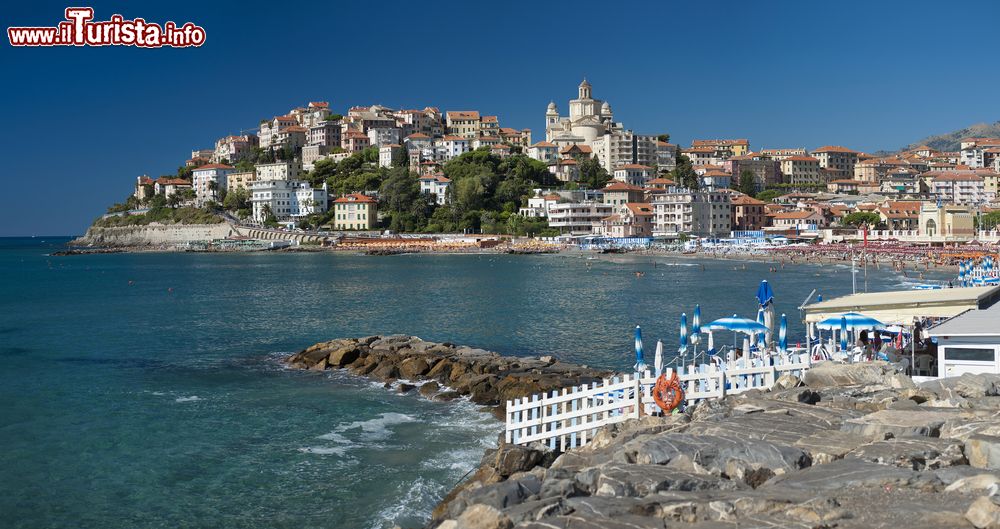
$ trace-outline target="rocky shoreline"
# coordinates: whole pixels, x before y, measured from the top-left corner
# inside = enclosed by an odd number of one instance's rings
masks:
[[[667,417],[646,417],[604,428],[587,447],[559,454],[539,445],[528,447],[504,445],[487,451],[476,474],[453,489],[435,510],[426,527],[441,529],[592,529],[765,527],[856,528],[901,526],[913,528],[1000,528],[1000,405],[1000,375],[966,375],[917,385],[882,363],[843,365],[824,363],[807,372],[802,380],[786,376],[770,391],[752,391],[717,401],[707,401]],[[512,358],[485,351],[402,336],[339,340],[318,344],[288,358],[289,365],[316,370],[342,368],[381,380],[431,380],[432,390],[420,391],[432,399],[466,394],[480,404],[499,406],[504,400],[604,377],[607,373],[546,358]]]

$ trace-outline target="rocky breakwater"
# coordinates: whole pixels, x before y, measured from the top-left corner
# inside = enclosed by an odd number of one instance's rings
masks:
[[[786,375],[769,391],[754,390],[717,401],[705,401],[678,414],[638,419],[606,427],[587,446],[558,455],[539,445],[528,447],[502,445],[486,454],[476,475],[455,489],[436,509],[427,527],[441,529],[592,529],[765,527],[840,528],[900,527],[915,528],[1000,528],[1000,500],[994,496],[1000,486],[1000,375],[970,375],[918,385],[881,363],[846,365],[824,363],[807,372],[801,380]]]
[[[444,343],[428,342],[416,337],[398,335],[340,339],[318,343],[289,357],[286,362],[291,366],[310,370],[345,369],[352,373],[396,385],[399,391],[416,390],[428,398],[446,400],[467,395],[474,403],[495,407],[497,415],[502,417],[506,400],[601,380],[611,372],[558,361],[551,356],[531,357],[509,357],[481,349]]]

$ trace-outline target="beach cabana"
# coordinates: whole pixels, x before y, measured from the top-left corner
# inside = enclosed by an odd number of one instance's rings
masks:
[[[1000,373],[1000,301],[982,310],[971,310],[928,329],[925,334],[937,340],[938,345],[937,356],[938,376],[946,377],[957,376],[967,373]]]

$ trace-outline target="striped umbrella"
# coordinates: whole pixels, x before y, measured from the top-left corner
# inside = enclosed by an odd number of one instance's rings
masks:
[[[700,343],[701,323],[701,314],[700,305],[696,305],[694,309],[692,320],[692,327],[690,340],[692,344],[696,344]]]
[[[686,354],[688,342],[688,338],[687,319],[686,313],[682,313],[680,320],[679,335],[679,353],[682,355]]]
[[[840,335],[840,344],[841,350],[846,351],[848,346],[847,341],[847,333],[848,325],[846,316],[841,316]]]
[[[783,354],[787,352],[787,319],[785,314],[782,314],[780,320],[778,343],[778,350]]]
[[[702,329],[711,330],[727,330],[735,332],[741,332],[745,334],[754,334],[764,332],[768,332],[765,326],[753,320],[739,317],[735,314],[733,316],[718,319],[711,322]]]
[[[886,326],[881,322],[873,318],[857,313],[850,312],[838,316],[834,316],[826,319],[817,324],[818,329],[830,330],[840,328],[843,320],[845,320],[847,327],[851,330],[866,329],[882,329]]]
[[[640,327],[637,325],[635,328],[635,345],[636,363],[634,368],[637,373],[643,373],[647,368],[644,362],[643,355],[643,347]]]

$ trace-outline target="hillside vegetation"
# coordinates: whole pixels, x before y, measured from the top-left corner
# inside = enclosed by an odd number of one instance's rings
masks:
[[[926,145],[941,151],[955,151],[959,150],[961,140],[969,137],[1000,137],[1000,120],[991,124],[983,123],[972,125],[966,128],[943,134],[930,136],[907,146],[903,150],[914,148],[919,146]]]

